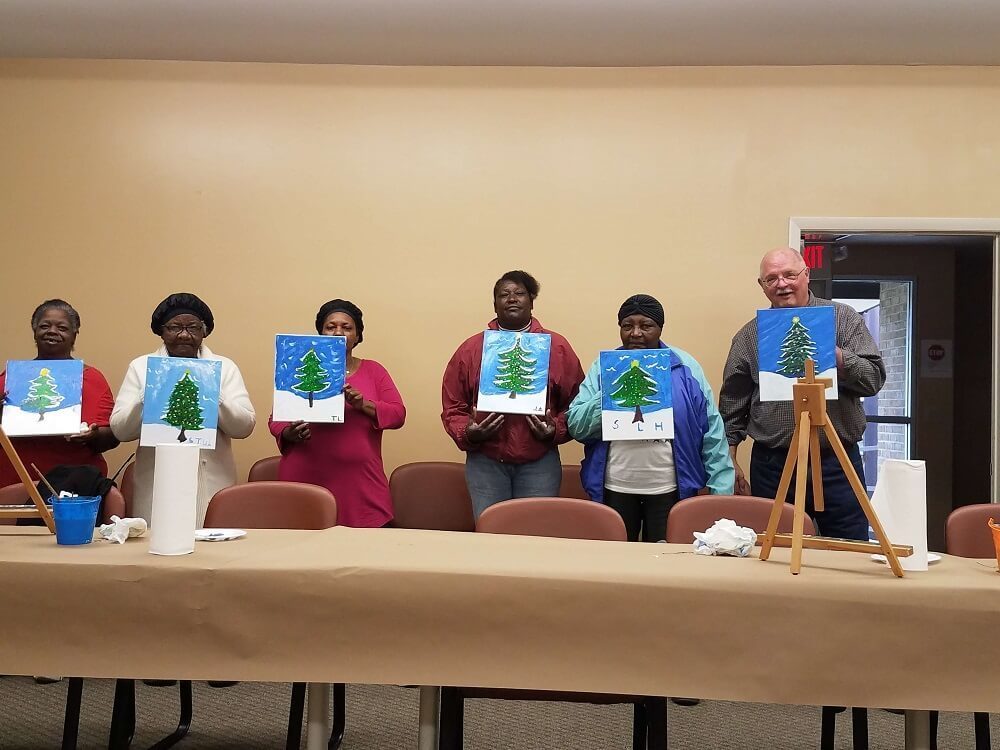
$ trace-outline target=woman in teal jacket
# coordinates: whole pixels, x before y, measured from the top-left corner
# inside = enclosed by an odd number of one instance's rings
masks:
[[[643,541],[654,542],[665,538],[667,517],[671,508],[678,500],[707,492],[713,494],[733,494],[734,474],[722,421],[711,389],[698,362],[684,351],[670,346],[674,439],[605,442],[601,438],[601,386],[599,357],[591,367],[568,411],[568,428],[571,435],[585,445],[585,456],[581,471],[582,484],[592,499],[613,507],[623,517],[630,541],[638,541],[641,528]],[[622,349],[644,349],[667,348],[660,340],[664,318],[663,306],[654,298],[640,293],[623,302],[618,315]]]

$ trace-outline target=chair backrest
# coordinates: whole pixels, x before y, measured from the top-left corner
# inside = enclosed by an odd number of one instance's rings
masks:
[[[582,484],[581,475],[581,467],[578,463],[574,465],[563,465],[561,482],[559,492],[559,497],[570,498],[574,498],[586,500],[591,499],[584,489]]]
[[[759,533],[765,533],[774,501],[769,499],[755,497],[728,495],[702,495],[683,500],[675,504],[668,515],[666,542],[692,544],[694,532],[705,531],[721,518],[729,518],[741,526],[750,528]],[[791,533],[794,510],[792,504],[784,503],[777,530],[782,533]],[[815,535],[815,526],[807,514],[804,519],[804,535]]]
[[[331,492],[323,487],[304,483],[271,481],[258,481],[232,486],[218,491],[209,503],[204,524],[206,528],[235,527],[257,529],[325,529],[336,525],[337,517],[336,502]]]
[[[588,500],[569,498],[521,498],[498,503],[486,509],[480,516],[476,525],[476,532],[561,538],[617,541],[627,541],[627,533],[620,515],[608,506]]]
[[[126,517],[126,504],[124,496],[118,488],[112,486],[101,505],[100,523],[109,523],[111,515],[117,515],[121,517]],[[32,503],[27,491],[22,484],[15,484],[0,488],[0,505],[20,505]],[[1,519],[0,524],[11,525],[15,523],[17,519]]]
[[[133,505],[135,480],[134,478],[135,464],[133,460],[125,469],[121,477],[120,486],[120,490],[124,498],[125,506],[125,513],[127,517],[131,517]]]
[[[278,469],[281,457],[279,456],[273,456],[258,460],[251,466],[248,476],[248,482],[265,481],[278,481]]]
[[[475,525],[471,500],[466,483],[464,464],[452,462],[414,462],[397,467],[391,474],[389,483],[394,509],[394,526],[401,528],[455,531],[475,531]]]
[[[945,536],[945,549],[948,554],[964,557],[985,559],[995,557],[996,553],[991,531],[987,524],[990,517],[1000,523],[1000,504],[988,503],[962,506],[952,511],[946,519]]]

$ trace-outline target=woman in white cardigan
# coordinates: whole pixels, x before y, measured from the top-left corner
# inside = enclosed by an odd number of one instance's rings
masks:
[[[198,527],[202,526],[208,504],[215,492],[236,483],[237,479],[231,440],[249,437],[255,425],[255,413],[240,371],[232,361],[212,353],[202,341],[214,330],[214,317],[206,304],[193,294],[179,293],[168,296],[152,313],[151,330],[162,338],[163,344],[153,353],[141,356],[131,362],[116,400],[110,420],[113,433],[122,442],[138,439],[141,431],[147,360],[150,355],[209,359],[221,361],[221,381],[216,446],[214,450],[201,449],[197,504]],[[136,458],[132,515],[150,521],[155,454],[155,447],[138,447]]]

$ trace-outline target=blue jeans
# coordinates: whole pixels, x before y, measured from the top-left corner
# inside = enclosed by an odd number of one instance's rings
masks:
[[[521,464],[512,464],[494,460],[474,451],[466,452],[466,479],[476,518],[490,506],[509,499],[529,497],[553,497],[558,496],[562,475],[562,470],[558,451],[554,448],[537,461]]]
[[[847,478],[831,448],[825,447],[821,451],[825,512],[818,513],[814,510],[811,480],[807,481],[806,511],[815,521],[821,535],[831,537],[868,541],[868,521]],[[750,470],[751,492],[755,497],[775,498],[788,448],[769,448],[755,442],[752,449]],[[863,485],[864,481],[864,469],[857,444],[852,443],[844,447]],[[785,502],[794,502],[795,479],[794,473]]]

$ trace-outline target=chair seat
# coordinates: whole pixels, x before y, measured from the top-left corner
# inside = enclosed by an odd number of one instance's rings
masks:
[[[499,699],[512,700],[569,702],[608,705],[639,703],[647,699],[647,696],[627,695],[565,691],[556,691],[465,687],[458,689],[465,699]]]

